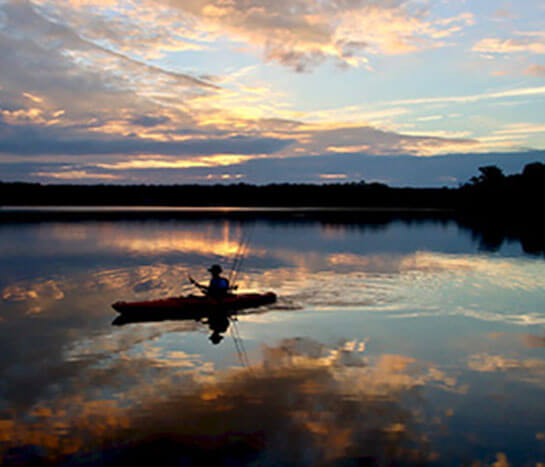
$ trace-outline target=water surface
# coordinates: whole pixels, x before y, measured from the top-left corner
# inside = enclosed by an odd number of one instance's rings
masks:
[[[233,218],[228,212],[223,215],[106,220],[92,219],[0,223],[0,452],[4,462],[111,463],[145,461],[167,463],[334,465],[428,463],[446,465],[503,462],[532,465],[545,461],[545,409],[542,403],[545,384],[545,264],[542,257],[527,255],[517,240],[506,240],[489,248],[482,238],[451,220],[411,220],[330,222],[299,215],[289,218]],[[208,324],[195,321],[169,321],[112,326],[116,314],[110,306],[116,300],[143,300],[193,292],[186,275],[206,281],[209,264],[220,263],[228,270],[242,239],[250,239],[238,279],[239,291],[275,291],[280,298],[275,305],[241,313],[217,346],[211,343]]]

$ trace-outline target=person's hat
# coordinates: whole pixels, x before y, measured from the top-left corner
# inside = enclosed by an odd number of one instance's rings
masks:
[[[220,265],[218,264],[214,264],[207,270],[212,273],[216,272],[221,273],[222,271],[222,269]]]
[[[223,338],[224,337],[220,334],[214,332],[209,338],[214,345],[216,345],[220,343]]]

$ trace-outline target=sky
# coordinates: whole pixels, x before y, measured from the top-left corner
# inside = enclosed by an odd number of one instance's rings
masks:
[[[499,1],[415,0],[0,0],[0,180],[51,183],[237,183],[378,181],[395,186],[457,186],[476,174],[479,166],[496,164],[507,173],[519,172],[526,163],[545,160],[545,3],[537,0]]]

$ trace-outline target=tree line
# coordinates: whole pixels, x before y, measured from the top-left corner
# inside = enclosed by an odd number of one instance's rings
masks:
[[[496,166],[479,167],[479,174],[473,177],[466,183],[456,188],[408,188],[390,187],[381,183],[368,183],[364,182],[320,184],[282,183],[255,185],[245,183],[206,185],[189,184],[179,185],[115,185],[105,184],[89,185],[28,183],[22,182],[0,183],[0,205],[30,205],[87,206],[92,205],[113,206],[208,206],[287,207],[365,207],[388,208],[427,208],[461,210],[486,210],[491,212],[512,211],[525,212],[534,211],[543,198],[545,187],[545,163],[535,162],[525,166],[520,174],[506,175]]]

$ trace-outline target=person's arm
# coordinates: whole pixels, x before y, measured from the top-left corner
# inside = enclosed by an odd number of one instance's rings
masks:
[[[209,287],[203,285],[194,280],[191,276],[188,276],[189,281],[194,285],[201,290],[208,293]]]
[[[236,290],[238,289],[238,285],[230,285],[229,280],[225,279],[226,287],[226,289],[227,291]]]

